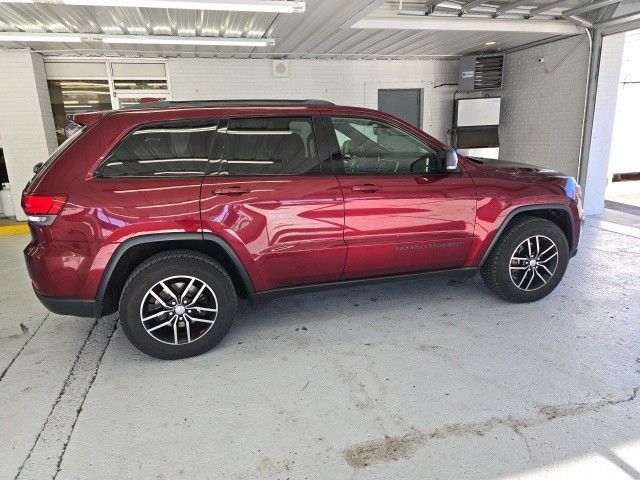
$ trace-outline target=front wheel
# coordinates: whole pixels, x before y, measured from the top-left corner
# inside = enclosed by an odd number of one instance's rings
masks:
[[[219,343],[229,330],[235,315],[237,299],[232,282],[225,270],[213,259],[197,252],[185,251],[171,251],[153,256],[145,261],[132,273],[124,286],[120,301],[120,319],[124,333],[133,344],[143,352],[156,358],[175,359],[190,357],[206,352]]]
[[[562,279],[566,270],[569,258],[569,248],[566,236],[556,224],[547,220],[535,217],[523,217],[514,221],[499,240],[481,269],[481,274],[486,285],[499,296],[510,301],[520,303],[531,302],[541,299],[553,291]]]

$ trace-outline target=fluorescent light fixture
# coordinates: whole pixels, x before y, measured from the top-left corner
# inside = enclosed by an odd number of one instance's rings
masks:
[[[102,36],[98,38],[103,42],[113,44],[142,44],[165,45],[194,45],[217,46],[233,46],[256,47],[263,47],[275,45],[275,39],[249,38],[203,37],[155,36],[118,35],[112,36]]]
[[[0,42],[6,41],[15,42],[51,42],[74,43],[78,43],[82,41],[82,37],[80,35],[48,33],[9,32],[0,32]]]
[[[275,46],[274,38],[219,37],[177,36],[116,35],[92,34],[31,33],[25,32],[0,32],[0,42],[6,41],[15,42],[60,42],[64,43],[73,42],[101,42],[109,44],[140,44],[163,45],[187,45],[220,46],[259,47]],[[72,83],[76,86],[84,86],[85,84]],[[64,84],[70,86],[71,82]]]
[[[204,0],[0,0],[0,3],[37,3],[94,6],[119,7],[153,8],[223,11],[266,12],[273,13],[301,13],[305,11],[305,1],[295,0],[212,0],[208,1]]]
[[[488,41],[490,42],[486,42],[485,45],[486,46],[491,46],[496,44],[498,42],[494,41]]]

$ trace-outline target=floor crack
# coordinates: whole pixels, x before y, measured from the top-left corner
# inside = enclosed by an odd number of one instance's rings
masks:
[[[117,317],[106,317],[95,321],[88,333],[83,345],[79,350],[61,390],[25,459],[19,468],[15,476],[15,480],[24,477],[44,479],[45,478],[54,478],[59,472],[63,456],[87,395],[95,379],[103,356],[117,326]],[[64,443],[60,443],[59,438],[65,438]]]
[[[32,339],[37,333],[44,323],[50,316],[50,312],[47,312],[42,320],[33,332],[18,351],[11,360],[7,366],[0,375],[0,382],[2,381],[9,370],[13,364],[23,351]]]
[[[631,394],[616,398],[604,399],[592,402],[572,403],[560,405],[547,405],[538,407],[536,415],[528,418],[516,418],[510,415],[503,417],[494,416],[482,422],[447,424],[429,431],[421,431],[414,428],[408,433],[395,436],[389,436],[349,446],[342,451],[343,457],[348,464],[356,471],[377,463],[392,461],[402,458],[408,458],[416,451],[418,446],[430,440],[440,440],[452,437],[460,437],[476,435],[482,437],[494,429],[501,426],[511,429],[524,443],[530,460],[535,460],[527,438],[523,430],[530,427],[538,426],[555,419],[597,411],[604,407],[635,401],[640,390],[640,385],[632,388]]]

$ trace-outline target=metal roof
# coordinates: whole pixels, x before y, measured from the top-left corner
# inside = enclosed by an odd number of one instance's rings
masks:
[[[549,33],[522,32],[378,29],[355,29],[350,26],[375,7],[381,6],[391,11],[399,6],[398,1],[362,0],[308,0],[305,13],[263,13],[85,6],[72,6],[44,3],[0,3],[0,31],[108,34],[244,37],[251,38],[275,38],[277,44],[272,47],[107,44],[97,41],[77,43],[25,42],[1,42],[0,46],[7,48],[29,47],[46,55],[64,56],[187,57],[280,58],[417,58],[432,56],[457,56],[468,53],[501,51],[551,37]],[[489,0],[467,14],[490,18],[490,12],[512,0]],[[436,5],[436,14],[453,13],[470,0],[446,0]],[[531,0],[507,14],[521,18],[533,7],[548,3],[552,0]],[[404,1],[402,8],[406,10],[424,8],[425,1]],[[586,4],[589,0],[567,0],[562,7],[573,7]],[[546,18],[551,19],[562,10],[545,11]]]

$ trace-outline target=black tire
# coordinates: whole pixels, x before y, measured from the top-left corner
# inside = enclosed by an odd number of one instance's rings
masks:
[[[199,355],[209,350],[221,341],[230,328],[236,313],[237,299],[232,281],[222,266],[212,258],[198,252],[183,250],[174,250],[155,255],[141,263],[130,275],[122,291],[119,308],[121,325],[125,334],[134,346],[148,355],[162,359],[178,359]],[[153,335],[171,335],[174,327],[159,327],[152,336],[144,326],[142,320],[142,302],[150,298],[148,292],[161,281],[186,275],[202,283],[193,284],[193,291],[198,290],[197,285],[206,284],[211,288],[200,295],[205,300],[210,291],[215,301],[216,313],[210,324],[190,322],[189,332],[199,330],[201,336],[188,343],[173,344],[163,342]],[[175,315],[175,309],[158,320],[148,320],[158,324]],[[185,319],[181,324],[184,331],[180,330],[181,337],[186,335]],[[170,302],[167,296],[164,300],[170,307]],[[190,301],[185,293],[185,303]],[[165,332],[167,328],[171,328],[170,333]],[[158,303],[159,308],[165,309]]]
[[[556,224],[544,219],[528,216],[523,216],[513,220],[508,226],[499,239],[481,268],[481,275],[487,287],[505,300],[518,303],[527,303],[542,299],[555,289],[563,277],[569,261],[569,247],[567,239],[563,232]],[[541,274],[548,282],[544,285],[534,272],[535,269],[529,269],[530,263],[526,261],[512,261],[512,257],[519,246],[524,250],[523,242],[535,236],[543,236],[553,241],[557,249],[557,262],[550,276],[539,266]],[[526,290],[517,286],[516,281],[521,281],[522,276],[513,280],[510,267],[523,265],[522,269],[531,271],[531,277],[524,278],[523,288],[532,276],[536,283],[532,286],[541,285],[533,290]],[[514,270],[514,275],[525,275],[518,270]]]

